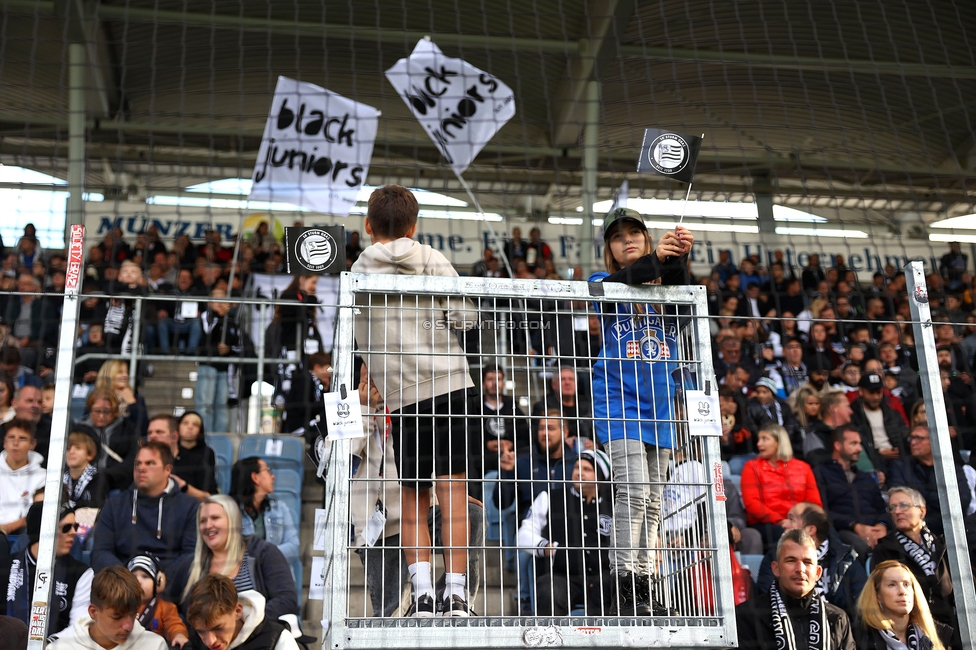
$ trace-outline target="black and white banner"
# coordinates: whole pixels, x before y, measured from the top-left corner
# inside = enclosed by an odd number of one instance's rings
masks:
[[[341,216],[347,216],[356,203],[357,196],[367,174],[377,132],[379,111],[372,107],[349,99],[315,85],[279,76],[252,178],[253,184],[248,199],[290,203],[317,212]]]
[[[434,142],[442,154],[458,175],[462,174],[486,144],[515,114],[514,92],[505,84],[493,76],[459,59],[445,56],[433,42],[426,38],[419,41],[410,56],[400,60],[386,72],[386,76]]]
[[[650,173],[671,177],[677,180],[692,183],[699,151],[701,146],[702,138],[656,128],[646,128],[637,169],[638,173]]]
[[[286,271],[290,274],[330,274],[339,273],[346,270],[345,259],[345,234],[343,226],[322,226],[320,227],[285,227],[284,232],[284,240],[286,252]]]

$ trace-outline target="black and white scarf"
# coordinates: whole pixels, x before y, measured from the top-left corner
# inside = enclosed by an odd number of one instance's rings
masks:
[[[77,480],[73,482],[71,478],[70,474],[67,470],[63,476],[63,485],[67,488],[68,494],[68,502],[71,507],[76,507],[78,502],[83,500],[86,489],[94,478],[97,472],[97,468],[89,463]]]
[[[897,638],[893,631],[887,629],[879,630],[886,645],[889,650],[924,650],[924,648],[931,647],[931,644],[922,645],[922,639],[928,639],[915,624],[909,624],[907,628],[906,642],[904,643]]]
[[[923,526],[921,533],[921,546],[899,531],[896,531],[896,538],[909,556],[923,571],[925,575],[931,577],[936,575],[937,566],[935,561],[932,557],[935,551],[935,537],[926,526]]]
[[[829,539],[827,539],[818,547],[818,564],[822,569],[822,574],[817,584],[817,588],[820,594],[824,595],[829,592],[829,584],[828,567],[824,560],[829,550]]]
[[[774,582],[770,590],[770,596],[772,611],[772,621],[776,642],[777,650],[797,650],[801,647],[798,643],[790,617],[777,584]],[[825,601],[820,593],[814,592],[809,604],[810,621],[808,631],[808,636],[803,647],[813,650],[827,650],[831,649],[830,630],[828,625]]]
[[[770,405],[762,405],[763,408],[768,416],[776,423],[782,426],[784,423],[782,407],[778,401],[775,398]],[[774,416],[772,410],[776,411]]]

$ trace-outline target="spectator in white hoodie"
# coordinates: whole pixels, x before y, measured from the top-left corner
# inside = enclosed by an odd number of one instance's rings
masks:
[[[21,533],[25,527],[27,513],[34,500],[42,498],[45,479],[45,471],[42,467],[43,457],[33,450],[36,444],[34,424],[18,417],[7,423],[3,441],[3,450],[0,454],[0,558],[8,554],[7,537]]]
[[[113,565],[104,569],[95,576],[91,590],[91,603],[88,608],[88,615],[81,618],[74,625],[53,636],[47,650],[169,650],[164,638],[147,631],[135,620],[142,607],[143,589],[134,575],[123,566]]]

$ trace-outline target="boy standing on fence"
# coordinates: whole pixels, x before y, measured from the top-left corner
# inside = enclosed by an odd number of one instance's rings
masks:
[[[465,415],[467,391],[474,387],[464,353],[453,330],[471,328],[478,316],[472,304],[462,297],[454,298],[392,294],[382,296],[359,294],[361,314],[356,317],[355,330],[357,344],[391,415],[393,441],[402,489],[401,506],[401,537],[413,587],[414,600],[411,611],[414,616],[469,616],[466,582],[468,532],[466,475],[467,443]],[[365,228],[372,242],[350,269],[355,273],[457,277],[457,272],[442,254],[411,239],[416,232],[419,207],[415,196],[403,186],[387,185],[374,190],[369,200]],[[445,597],[436,604],[430,560],[430,535],[426,524],[433,484],[444,519]]]

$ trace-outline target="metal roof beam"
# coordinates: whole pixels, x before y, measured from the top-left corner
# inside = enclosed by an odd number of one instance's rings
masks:
[[[858,60],[722,51],[680,49],[639,45],[620,45],[620,56],[689,63],[734,66],[741,65],[760,68],[855,74],[960,79],[976,79],[976,67],[883,61]],[[297,36],[392,43],[410,45],[429,33],[421,31],[385,29],[361,26],[239,16],[233,15],[170,11],[98,4],[97,17],[103,20],[167,24],[214,29],[227,29],[242,32],[273,33]],[[435,36],[439,44],[451,44],[495,50],[543,54],[579,54],[581,46],[578,41],[509,36],[440,33]],[[53,0],[0,0],[2,10],[41,15],[55,15]]]

